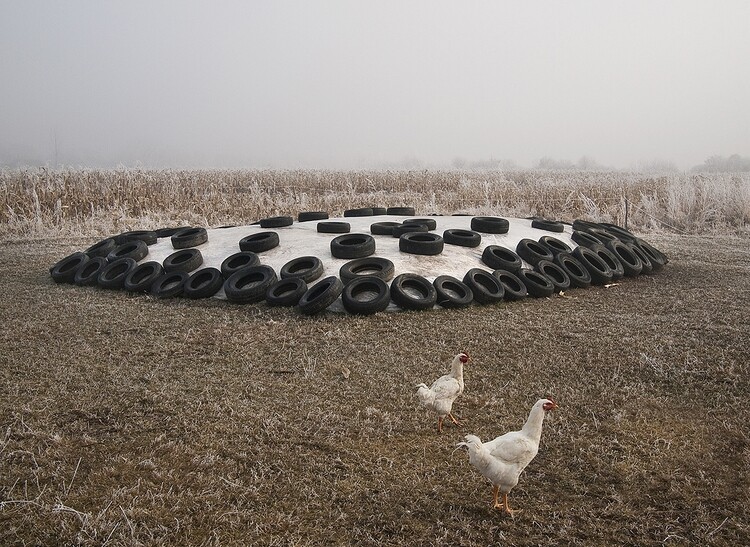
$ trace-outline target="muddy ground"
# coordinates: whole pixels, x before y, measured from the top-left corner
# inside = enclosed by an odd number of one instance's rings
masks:
[[[331,313],[312,318],[262,305],[239,306],[220,301],[157,301],[148,297],[52,283],[47,268],[60,258],[94,242],[81,239],[5,241],[0,252],[0,545],[350,545],[433,545],[750,544],[750,366],[750,252],[746,238],[653,234],[646,237],[671,258],[664,271],[611,286],[568,291],[563,297],[450,311],[385,313],[366,318]],[[511,505],[524,511],[512,518],[491,510],[491,487],[455,446],[467,432],[488,439],[521,426],[534,402],[543,395],[555,398],[560,408],[545,422],[540,451],[511,494]],[[464,424],[436,434],[436,419],[419,406],[413,387],[445,373],[452,355],[467,350],[473,358],[466,370],[466,391],[453,408]]]

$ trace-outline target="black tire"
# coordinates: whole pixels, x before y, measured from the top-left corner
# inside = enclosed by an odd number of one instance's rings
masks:
[[[668,262],[667,256],[655,247],[644,240],[640,238],[637,238],[634,243],[639,246],[649,259],[652,265],[652,271],[656,272],[662,269]]]
[[[243,268],[235,272],[223,282],[224,291],[228,300],[232,302],[244,304],[258,302],[265,299],[267,291],[278,279],[276,273],[270,266],[264,265]]]
[[[171,242],[174,249],[181,249],[198,246],[207,242],[208,238],[207,229],[200,227],[193,227],[180,230],[171,236]]]
[[[127,276],[137,265],[136,259],[125,257],[116,260],[110,263],[102,269],[97,279],[97,284],[101,287],[108,289],[121,289]]]
[[[602,241],[602,244],[605,244],[610,241],[619,241],[619,238],[614,234],[602,228],[588,230],[588,234],[592,235]]]
[[[572,254],[586,269],[589,273],[591,277],[591,283],[594,285],[603,285],[611,282],[613,273],[609,266],[600,258],[598,254],[589,248],[584,246],[579,246],[574,249]]]
[[[130,231],[120,234],[120,240],[124,243],[130,241],[136,240],[140,240],[149,245],[155,244],[157,241],[157,233],[154,231],[140,230],[135,231]]]
[[[334,276],[329,276],[320,281],[306,291],[299,301],[298,306],[301,312],[306,315],[311,315],[319,313],[327,308],[336,301],[343,291],[344,285],[338,277]]]
[[[100,241],[90,247],[83,252],[91,258],[99,257],[106,258],[110,252],[114,250],[118,246],[113,238],[108,238]]]
[[[452,276],[446,275],[440,275],[432,282],[437,294],[437,304],[444,308],[454,309],[465,308],[471,305],[474,298],[472,289],[464,282]]]
[[[157,238],[164,238],[173,236],[175,233],[190,227],[166,227],[155,230]]]
[[[387,208],[383,207],[372,207],[373,215],[373,216],[377,216],[386,215],[387,213]]]
[[[148,261],[140,264],[128,273],[123,282],[123,287],[126,291],[133,292],[149,292],[154,282],[165,273],[161,263],[154,261]]]
[[[445,243],[464,247],[474,248],[480,245],[481,241],[481,235],[477,232],[471,230],[453,229],[448,229],[443,232],[443,238]]]
[[[580,231],[587,232],[592,229],[597,229],[602,228],[602,225],[596,222],[587,221],[579,219],[575,219],[572,224],[573,231]]]
[[[504,297],[506,301],[517,301],[525,298],[529,295],[526,286],[522,280],[515,274],[505,270],[498,269],[493,271],[493,275],[498,278],[504,289]]]
[[[336,258],[349,259],[366,257],[372,255],[375,251],[376,247],[374,238],[368,234],[362,234],[356,233],[354,234],[348,234],[336,237],[331,241],[330,246],[332,256]]]
[[[222,261],[220,269],[225,279],[229,278],[233,274],[237,271],[244,268],[256,266],[260,265],[260,260],[257,254],[251,251],[240,251],[229,256]]]
[[[322,261],[318,258],[314,256],[302,256],[294,259],[283,265],[280,271],[280,276],[282,279],[289,278],[300,278],[309,283],[319,278],[324,273],[324,267]]]
[[[73,283],[79,286],[90,286],[97,285],[98,277],[102,270],[108,263],[106,259],[100,256],[97,256],[83,263],[77,268],[73,279]]]
[[[388,207],[385,213],[389,215],[400,216],[413,216],[415,213],[415,209],[412,207]]]
[[[278,233],[270,231],[260,232],[246,236],[240,240],[239,245],[241,251],[248,251],[258,253],[270,250],[278,246],[279,244],[279,238]]]
[[[267,304],[271,306],[280,306],[287,307],[296,306],[299,302],[301,298],[308,290],[308,285],[302,278],[290,277],[292,278],[279,279],[268,288],[265,297]]]
[[[376,235],[385,235],[392,236],[393,228],[397,226],[401,225],[401,223],[393,221],[384,221],[382,222],[378,222],[371,224],[370,229],[371,234]]]
[[[497,234],[503,234],[508,232],[509,228],[509,222],[507,219],[499,217],[475,216],[470,220],[471,229],[477,232]]]
[[[566,243],[552,236],[543,236],[539,239],[539,243],[545,247],[555,256],[560,253],[564,252],[568,252],[568,253],[572,251],[571,247]]]
[[[638,256],[632,251],[631,247],[619,240],[614,241],[610,241],[605,244],[605,247],[617,257],[622,266],[625,276],[632,277],[638,276],[642,272],[643,265]]]
[[[563,269],[567,274],[570,280],[571,287],[580,288],[587,288],[591,285],[592,279],[589,272],[578,259],[577,259],[570,253],[560,253],[555,256],[555,263]]]
[[[552,261],[555,258],[553,254],[547,247],[532,239],[526,238],[522,238],[517,245],[516,251],[519,256],[528,263],[534,266],[542,260]]]
[[[346,222],[332,221],[330,222],[318,222],[317,227],[317,232],[322,233],[349,233],[351,229],[350,223]]]
[[[67,256],[56,263],[50,270],[50,274],[53,280],[57,283],[73,283],[76,272],[80,267],[90,260],[87,254],[79,251]]]
[[[424,224],[406,223],[402,223],[392,228],[392,236],[395,238],[400,238],[404,234],[408,233],[417,232],[425,233],[429,231],[428,227]]]
[[[200,250],[193,248],[189,248],[176,251],[165,258],[162,264],[165,272],[171,272],[178,271],[191,272],[199,268],[203,263],[203,258]]]
[[[591,250],[598,254],[603,261],[607,263],[612,272],[612,279],[613,281],[621,279],[624,275],[624,268],[619,258],[607,248],[603,245],[591,247]]]
[[[293,225],[294,221],[293,217],[289,216],[278,216],[274,217],[265,218],[260,220],[260,226],[263,228],[276,228],[289,226]]]
[[[428,231],[435,230],[437,227],[437,223],[435,219],[429,218],[413,218],[409,219],[405,219],[402,224],[422,224],[427,225]]]
[[[399,250],[406,253],[420,255],[433,256],[442,253],[444,246],[443,236],[433,233],[412,232],[401,235],[399,239]]]
[[[373,216],[373,208],[355,208],[353,209],[349,209],[344,211],[344,217],[358,217]]]
[[[304,222],[318,220],[324,220],[329,218],[329,213],[324,211],[316,211],[312,212],[300,212],[298,215],[298,222]]]
[[[212,267],[208,267],[197,271],[192,274],[185,283],[183,287],[183,296],[193,299],[197,299],[210,297],[217,293],[222,287],[224,280],[220,270]]]
[[[483,251],[482,258],[482,262],[491,268],[505,270],[515,274],[522,268],[523,264],[521,258],[513,251],[505,247],[497,245],[488,245]]]
[[[146,257],[148,253],[148,247],[146,243],[140,240],[131,240],[118,246],[107,255],[108,262],[114,262],[122,258],[131,258],[137,262]]]
[[[499,302],[503,300],[505,295],[504,287],[500,280],[490,272],[480,268],[472,268],[464,275],[463,282],[472,290],[474,301],[480,304],[490,304]]]
[[[564,224],[558,221],[553,221],[545,219],[533,219],[530,225],[534,228],[557,233],[564,231]]]
[[[634,234],[625,228],[615,224],[611,223],[600,223],[601,227],[616,236],[624,243],[630,243],[636,240],[638,238]]]
[[[519,273],[519,277],[526,287],[528,295],[534,298],[543,298],[551,296],[554,292],[555,288],[551,281],[544,275],[536,271],[526,268],[522,268]]]
[[[547,277],[549,281],[553,284],[555,293],[568,290],[571,285],[571,281],[566,271],[556,263],[547,260],[543,260],[538,262],[535,266],[536,271]]]
[[[641,274],[648,274],[652,273],[653,269],[652,263],[646,254],[641,247],[634,242],[630,243],[626,243],[626,244],[634,254],[638,257],[641,262],[642,266]]]
[[[353,314],[368,315],[383,311],[387,308],[390,302],[390,296],[389,289],[384,280],[377,277],[369,276],[362,276],[353,280],[344,287],[342,294],[342,302],[344,307],[348,312]]]
[[[403,309],[410,310],[424,310],[433,308],[437,300],[437,293],[432,283],[422,276],[411,273],[403,273],[394,278],[391,284],[390,289],[391,300],[397,305]]]
[[[574,231],[571,236],[572,240],[580,246],[589,247],[589,248],[594,245],[603,245],[602,240],[590,233],[586,231]]]
[[[377,277],[385,281],[389,281],[393,278],[395,271],[393,262],[388,259],[380,257],[367,257],[350,261],[341,266],[339,272],[339,276],[346,285],[353,280],[362,277]]]
[[[157,298],[170,298],[182,295],[185,284],[190,277],[188,273],[183,271],[174,271],[166,273],[154,281],[151,288],[151,294]]]

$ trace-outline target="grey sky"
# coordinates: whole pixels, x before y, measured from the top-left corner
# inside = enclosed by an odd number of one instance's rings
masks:
[[[624,168],[642,160],[665,159],[687,168],[711,155],[750,154],[750,1],[567,1],[563,2],[351,1],[249,2],[0,0],[0,163],[37,159],[53,162],[55,143],[61,164],[113,166],[117,163],[183,167],[365,167],[414,158],[428,165],[449,165],[453,157],[511,159],[530,167],[542,156],[573,160],[587,154],[603,164]]]

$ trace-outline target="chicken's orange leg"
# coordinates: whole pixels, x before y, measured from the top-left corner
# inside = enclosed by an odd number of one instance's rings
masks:
[[[499,490],[499,486],[493,486],[493,507],[499,509],[503,509],[503,508],[502,504],[498,502]]]
[[[452,421],[455,425],[461,425],[459,421],[450,413],[448,413],[448,415]]]
[[[443,416],[442,418],[442,416],[438,418],[438,433],[442,433]]]
[[[512,516],[517,513],[521,513],[523,511],[521,510],[512,510],[509,506],[508,498],[508,494],[504,492],[503,497],[503,504],[505,512],[511,515]]]

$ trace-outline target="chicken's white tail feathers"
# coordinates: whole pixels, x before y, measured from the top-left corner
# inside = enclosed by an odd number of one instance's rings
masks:
[[[420,400],[423,405],[429,405],[433,403],[435,398],[435,393],[426,386],[427,385],[423,383],[418,386],[417,394]]]

